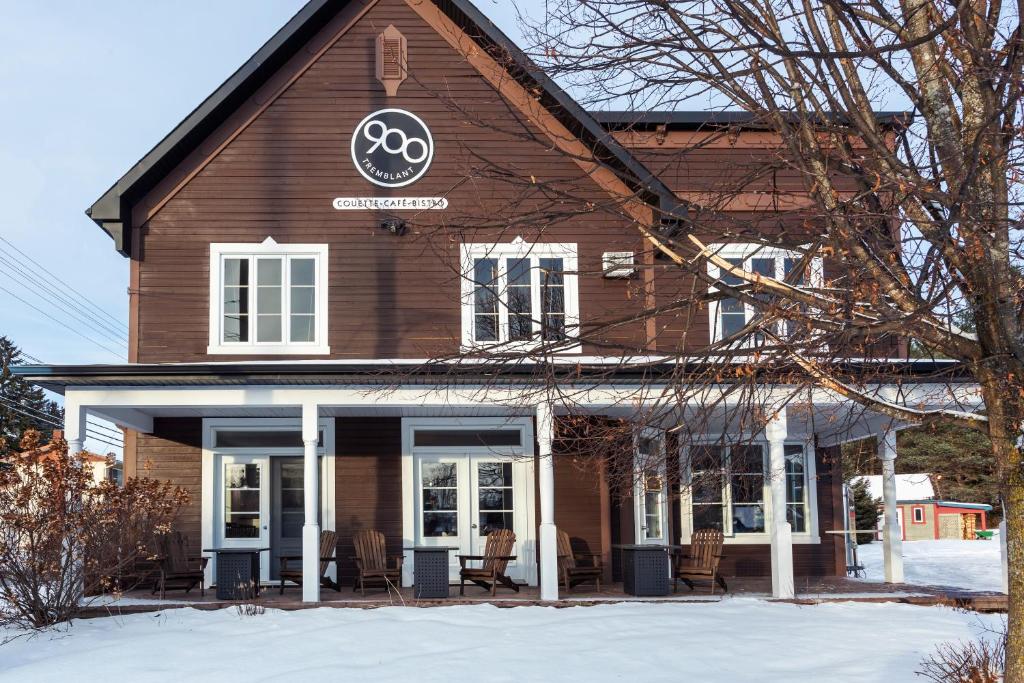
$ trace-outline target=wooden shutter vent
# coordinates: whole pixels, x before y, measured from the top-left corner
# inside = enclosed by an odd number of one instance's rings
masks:
[[[387,96],[395,96],[401,83],[406,79],[408,72],[407,42],[405,38],[393,25],[389,25],[377,38],[376,45],[376,77],[384,85]]]

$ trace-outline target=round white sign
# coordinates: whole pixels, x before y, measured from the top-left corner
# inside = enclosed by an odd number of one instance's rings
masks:
[[[405,110],[390,108],[376,111],[363,119],[355,129],[351,142],[351,154],[353,162],[362,176],[376,185],[393,188],[408,186],[421,178],[431,165],[434,152],[434,144],[429,129],[419,117]]]

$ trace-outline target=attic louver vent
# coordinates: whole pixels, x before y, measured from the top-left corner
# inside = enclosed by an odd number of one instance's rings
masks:
[[[401,83],[406,79],[408,72],[407,40],[393,25],[389,25],[377,38],[376,45],[376,77],[384,85],[387,96],[395,96]]]

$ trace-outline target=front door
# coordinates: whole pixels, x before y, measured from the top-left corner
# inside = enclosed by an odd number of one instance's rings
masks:
[[[270,503],[269,498],[270,458],[262,456],[224,455],[221,458],[221,499],[219,507],[222,512],[219,536],[219,541],[225,548],[265,548],[269,546]],[[268,553],[263,553],[261,560],[261,581],[268,581]]]
[[[271,462],[270,562],[269,573],[271,580],[279,580],[280,556],[302,556],[302,531],[305,519],[304,504],[304,459],[300,457],[273,457]],[[293,562],[290,568],[299,568],[300,562]]]
[[[449,455],[420,455],[415,458],[417,545],[454,548],[450,555],[450,579],[457,580],[459,567],[457,555],[484,555],[488,533],[496,529],[509,528],[517,534],[516,549],[521,548],[526,534],[525,514],[526,496],[523,465],[512,458],[466,453]],[[508,564],[508,575],[526,580],[523,568],[525,564],[522,560]]]

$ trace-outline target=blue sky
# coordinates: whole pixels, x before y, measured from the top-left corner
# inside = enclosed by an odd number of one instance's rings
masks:
[[[0,0],[0,169],[0,239],[0,294],[0,334],[8,336],[29,355],[48,363],[113,363],[126,361],[124,342],[117,341],[127,326],[128,261],[115,252],[112,241],[84,215],[84,210],[234,71],[301,7],[306,0],[105,0],[101,2]],[[87,327],[53,304],[54,296],[16,271],[19,266],[34,272],[81,311],[90,306]],[[478,0],[478,7],[516,39],[515,9],[510,2]],[[107,323],[106,331],[95,330],[97,320]],[[105,444],[92,444],[94,451],[110,450]],[[49,273],[43,273],[28,260],[38,261]]]

